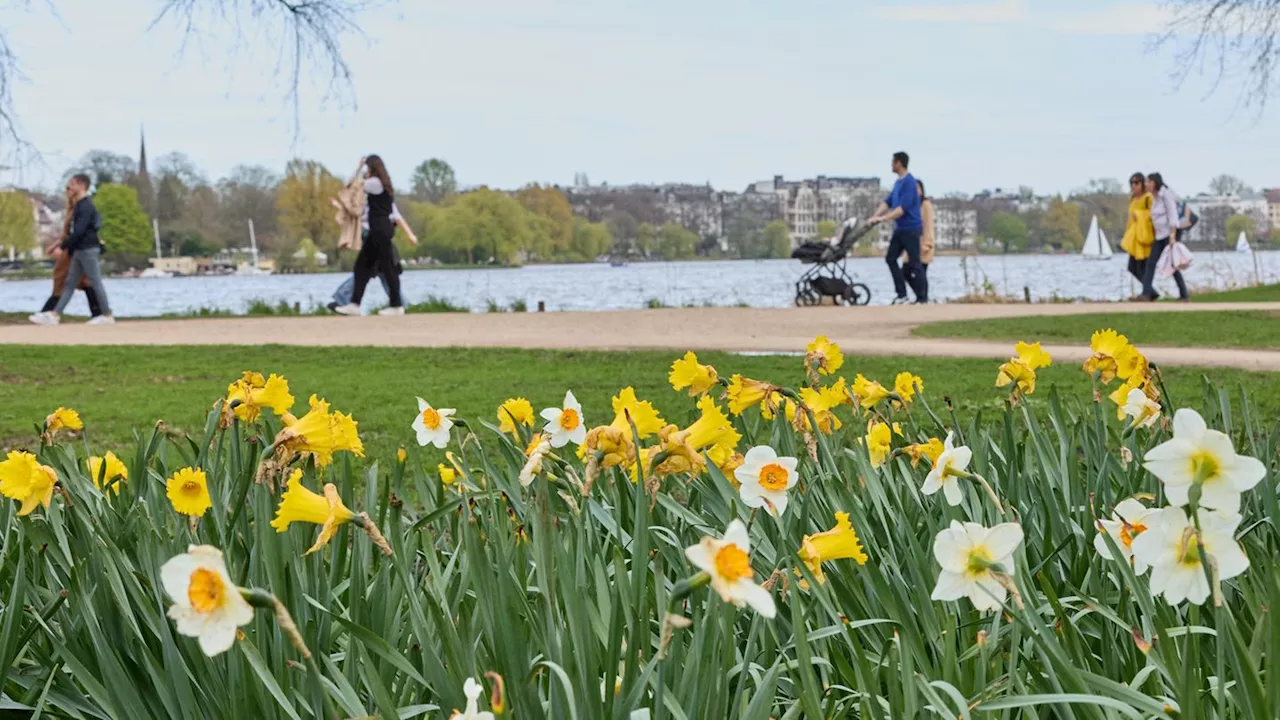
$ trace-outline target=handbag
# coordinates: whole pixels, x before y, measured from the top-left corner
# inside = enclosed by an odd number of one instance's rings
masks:
[[[1193,254],[1182,241],[1170,245],[1159,259],[1157,269],[1162,278],[1170,277],[1176,272],[1180,272],[1189,268],[1193,262]]]

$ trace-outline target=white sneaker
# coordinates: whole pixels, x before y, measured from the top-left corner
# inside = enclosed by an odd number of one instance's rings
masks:
[[[393,307],[389,306],[378,311],[378,316],[402,316],[406,313],[403,307]]]
[[[353,304],[348,304],[335,307],[333,311],[338,314],[348,316],[360,316],[361,313],[360,306]]]
[[[105,315],[100,315],[92,318],[86,322],[86,325],[104,325],[115,324],[115,320],[113,316]]]
[[[34,324],[47,326],[58,325],[60,322],[60,317],[52,312],[39,312],[29,316],[29,321]]]
[[[900,305],[909,304],[909,301],[907,297],[903,296],[904,297],[897,297],[892,301],[891,305]]]

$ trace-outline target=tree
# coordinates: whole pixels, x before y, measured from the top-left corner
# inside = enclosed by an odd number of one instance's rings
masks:
[[[295,240],[310,238],[322,249],[334,249],[339,227],[335,221],[335,211],[330,202],[342,187],[342,182],[334,176],[318,161],[295,159],[288,164],[284,180],[280,183],[276,198],[278,214],[278,226],[281,231]]]
[[[1082,248],[1084,240],[1084,235],[1080,227],[1080,207],[1077,203],[1054,198],[1041,223],[1043,242],[1057,249],[1069,251]]]
[[[1093,178],[1088,183],[1088,195],[1123,195],[1125,192],[1125,185],[1113,178]]]
[[[829,220],[823,220],[818,223],[817,228],[817,237],[821,240],[826,240],[833,237],[836,233],[839,227],[837,222]]]
[[[791,248],[790,230],[784,220],[778,219],[767,224],[764,229],[764,245],[768,253],[765,257],[774,258],[784,258],[789,256]]]
[[[84,172],[89,175],[95,186],[112,183],[126,183],[137,171],[137,166],[134,160],[128,156],[105,150],[95,149],[86,153],[64,172],[60,183],[64,185],[73,175]]]
[[[1199,241],[1212,246],[1221,246],[1234,241],[1228,232],[1228,220],[1236,214],[1234,209],[1229,206],[1215,204],[1203,208],[1199,213],[1200,219],[1193,231]]]
[[[220,215],[219,198],[217,192],[209,185],[199,185],[189,191],[176,223],[176,228],[197,233],[207,242],[221,247],[247,244],[247,230],[242,226],[236,233],[227,233],[225,228],[219,223]]]
[[[1227,174],[1222,174],[1215,177],[1210,181],[1209,186],[1211,193],[1222,196],[1230,196],[1250,194],[1252,191],[1246,183],[1237,177]]]
[[[694,257],[700,240],[697,234],[677,224],[667,222],[658,231],[656,240],[657,250],[666,261],[686,259]]]
[[[1252,216],[1243,214],[1230,216],[1226,221],[1225,226],[1227,239],[1233,242],[1243,232],[1251,243],[1255,243],[1258,239],[1256,235],[1256,222]]]
[[[106,252],[119,256],[121,262],[131,265],[141,265],[152,252],[153,240],[152,227],[138,199],[136,189],[120,184],[106,184],[99,187],[94,196],[94,203],[104,221],[99,235]]]
[[[607,253],[612,246],[613,238],[605,224],[591,222],[583,218],[574,217],[573,238],[570,252],[565,256],[565,260],[584,262],[590,262]]]
[[[986,235],[1000,244],[1003,252],[1016,252],[1025,250],[1029,240],[1028,228],[1022,219],[1015,214],[1004,212],[995,212],[990,217],[986,230]]]
[[[443,160],[432,158],[421,163],[415,168],[412,178],[413,193],[416,198],[438,204],[456,193],[457,189],[455,174],[451,166]]]
[[[418,218],[425,246],[430,247],[439,259],[453,261],[513,264],[520,262],[522,253],[529,247],[531,236],[531,214],[513,198],[505,194],[484,188],[459,196],[447,206],[421,205],[415,207],[415,214],[423,208],[435,208],[424,218]]]
[[[265,167],[238,165],[217,184],[218,204],[218,224],[223,238],[242,238],[246,236],[248,221],[252,220],[259,247],[269,251],[277,251],[281,249],[277,241],[277,188],[280,182],[279,176]]]
[[[1199,0],[1169,0],[1165,4],[1172,14],[1162,36],[1157,39],[1156,47],[1172,47],[1175,59],[1175,81],[1180,84],[1193,74],[1207,70],[1214,76],[1214,89],[1226,78],[1241,78],[1240,94],[1244,105],[1261,112],[1280,79],[1280,3],[1270,0],[1214,0],[1210,2]]]
[[[531,251],[531,257],[545,260],[550,259],[568,250],[573,241],[574,223],[574,215],[565,195],[558,189],[531,184],[522,189],[516,197],[519,203],[537,219]]]
[[[37,228],[31,201],[27,194],[20,191],[0,192],[0,248],[13,248],[15,252],[21,253],[34,249],[37,239]]]

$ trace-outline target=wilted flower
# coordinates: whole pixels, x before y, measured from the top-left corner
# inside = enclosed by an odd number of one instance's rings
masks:
[[[600,454],[600,467],[613,467],[625,464],[630,465],[636,458],[631,424],[635,424],[635,433],[642,439],[652,436],[667,426],[650,402],[637,400],[633,387],[627,387],[611,400],[615,416],[610,425],[593,428],[587,432],[579,455],[584,457],[587,452]]]
[[[1117,376],[1118,368],[1117,357],[1124,354],[1125,349],[1129,347],[1127,338],[1111,329],[1097,331],[1093,334],[1091,340],[1091,349],[1093,353],[1084,363],[1084,369],[1086,373],[1092,375],[1097,374],[1102,383],[1108,384]]]
[[[50,506],[57,478],[56,473],[52,468],[40,464],[32,453],[18,451],[9,451],[6,461],[0,462],[0,495],[21,502],[18,516],[26,516],[33,512],[37,506],[42,506],[46,509]]]
[[[1095,536],[1094,545],[1099,555],[1112,560],[1112,555],[1104,535],[1110,535],[1121,553],[1123,560],[1131,565],[1136,575],[1142,575],[1147,569],[1147,564],[1134,556],[1132,546],[1135,539],[1147,530],[1145,523],[1149,515],[1157,510],[1145,506],[1137,499],[1129,498],[1122,501],[1115,506],[1110,520],[1097,520],[1099,533]]]
[[[51,436],[56,433],[63,430],[72,431],[81,431],[84,427],[81,417],[76,410],[60,407],[47,416],[45,424],[45,433]]]
[[[323,495],[314,492],[302,485],[303,471],[295,469],[287,482],[287,488],[281,500],[275,517],[270,524],[279,533],[286,532],[292,522],[303,522],[321,525],[321,531],[315,543],[305,554],[309,554],[322,548],[330,541],[341,525],[351,522],[355,516],[344,504],[335,486],[331,483],[323,485]]]
[[[963,493],[959,485],[959,478],[963,477],[972,458],[972,451],[966,446],[954,447],[953,442],[953,435],[949,433],[944,444],[944,449],[935,462],[921,490],[924,495],[931,495],[942,489],[949,506],[959,506],[963,500]]]
[[[773,618],[776,614],[776,606],[769,592],[755,582],[749,555],[750,546],[748,533],[741,521],[734,519],[728,526],[722,540],[704,536],[700,543],[686,548],[685,554],[691,563],[709,575],[711,587],[726,601],[739,607],[749,605],[764,618]]]
[[[420,446],[425,446],[429,444],[441,449],[447,447],[453,422],[452,417],[456,411],[452,409],[435,409],[422,398],[417,397],[419,411],[412,424]]]
[[[840,559],[853,559],[860,565],[866,564],[868,558],[857,535],[851,526],[848,513],[838,511],[835,515],[836,525],[829,530],[811,535],[804,536],[799,555],[820,584],[826,581],[822,568],[822,562]]]
[[[296,418],[288,412],[281,416],[285,426],[276,437],[275,444],[278,455],[287,458],[298,453],[308,453],[314,456],[317,466],[324,467],[331,463],[334,452],[345,450],[363,458],[363,445],[358,436],[357,424],[350,416],[339,413],[331,413],[327,402],[312,394],[309,400],[310,411],[301,418]]]
[[[1148,451],[1144,459],[1144,467],[1162,481],[1170,504],[1176,507],[1189,504],[1191,487],[1198,486],[1200,490],[1199,507],[1233,513],[1239,510],[1241,493],[1256,486],[1267,473],[1262,462],[1252,457],[1237,455],[1229,436],[1219,431],[1208,429],[1204,420],[1196,411],[1184,408],[1175,413],[1173,421],[1174,438]]]
[[[784,513],[787,505],[787,491],[798,482],[797,459],[793,457],[780,457],[770,446],[756,446],[747,451],[742,465],[733,472],[740,485],[740,496],[748,507],[758,508],[762,507],[770,514],[776,517]]]
[[[963,523],[953,520],[950,527],[939,532],[935,538],[934,555],[941,568],[937,584],[931,595],[933,600],[952,601],[967,596],[978,611],[997,610],[1008,595],[1002,578],[1006,581],[1015,574],[1013,553],[1024,538],[1022,529],[1018,523],[1005,523],[989,528],[970,522]]]
[[[580,403],[576,399],[572,392],[566,392],[562,408],[548,408],[541,411],[541,417],[547,421],[543,431],[549,434],[551,446],[555,448],[561,448],[571,442],[580,446],[585,440],[587,432]]]
[[[892,429],[885,423],[876,421],[869,424],[865,440],[871,465],[875,468],[881,467],[887,460],[892,448]]]
[[[541,473],[543,460],[551,449],[551,443],[545,435],[535,436],[535,443],[531,443],[531,450],[526,453],[527,459],[519,474],[518,478],[522,487],[526,487],[531,484],[535,476]]]
[[[736,416],[741,414],[751,407],[758,405],[763,406],[771,395],[777,391],[778,387],[766,382],[754,380],[735,374],[730,379],[726,394],[730,413]]]
[[[464,684],[464,693],[467,699],[465,710],[461,711],[455,710],[449,720],[494,720],[495,716],[493,712],[487,711],[479,711],[478,706],[478,700],[483,690],[478,681],[469,677]]]
[[[176,512],[195,518],[201,517],[213,504],[209,493],[206,473],[200,469],[188,467],[176,472],[167,480],[166,493]]]
[[[229,649],[235,641],[238,627],[248,624],[253,619],[253,610],[229,577],[221,551],[209,545],[191,545],[187,553],[170,558],[160,569],[161,582],[166,592],[175,603],[168,610],[169,617],[175,620],[178,633],[185,636],[198,638],[201,649],[207,656],[214,656]]]
[[[807,347],[805,361],[808,368],[815,368],[820,375],[831,375],[837,372],[843,364],[844,357],[839,346],[831,341],[824,335],[819,335]]]
[[[1028,365],[1018,358],[1014,358],[999,366],[995,387],[1005,387],[1011,384],[1016,384],[1016,393],[1023,395],[1030,395],[1035,391],[1036,373]]]
[[[103,457],[93,456],[88,459],[87,464],[90,476],[94,483],[99,489],[106,488],[113,488],[117,494],[121,491],[121,482],[112,482],[118,479],[123,481],[128,479],[128,470],[124,463],[112,452],[108,450]]]
[[[908,445],[902,448],[902,451],[911,458],[912,466],[914,469],[921,459],[927,459],[931,466],[936,462],[939,456],[944,452],[945,448],[944,442],[936,438],[930,438],[927,442]]]
[[[1150,590],[1153,596],[1162,596],[1169,605],[1176,606],[1185,600],[1198,605],[1217,592],[1217,587],[1211,587],[1201,560],[1200,549],[1211,559],[1211,568],[1215,583],[1238,576],[1248,569],[1249,561],[1234,535],[1242,519],[1239,514],[1198,510],[1199,533],[1185,511],[1178,507],[1167,507],[1147,515],[1147,529],[1133,540],[1132,548],[1135,564],[1140,561],[1152,567]]]
[[[515,433],[517,425],[528,427],[534,425],[534,415],[532,406],[526,398],[512,398],[507,400],[498,408],[497,415],[500,423],[499,430],[504,433],[511,434]]]
[[[699,364],[695,353],[690,351],[685,354],[683,358],[674,361],[669,376],[669,382],[674,390],[679,391],[687,388],[690,396],[695,397],[706,393],[718,383],[718,375],[714,367]]]
[[[240,420],[250,423],[257,421],[263,408],[270,408],[276,415],[281,416],[290,411],[296,400],[290,393],[287,379],[273,373],[266,379],[261,373],[246,371],[241,378],[229,384],[225,405]]]
[[[803,407],[809,411],[804,412],[788,399],[785,403],[786,414],[793,426],[800,431],[810,430],[810,414],[816,424],[819,431],[828,435],[840,429],[843,425],[832,410],[847,401],[847,391],[838,388],[834,391],[826,388],[818,390],[807,387],[801,389],[799,393]]]

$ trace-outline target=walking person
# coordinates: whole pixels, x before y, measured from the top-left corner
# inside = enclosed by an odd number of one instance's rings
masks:
[[[1129,204],[1129,212],[1121,247],[1129,256],[1127,268],[1130,274],[1140,283],[1145,283],[1145,269],[1155,238],[1152,216],[1153,197],[1147,190],[1145,176],[1141,173],[1134,173],[1129,180],[1131,198]]]
[[[42,325],[57,325],[60,321],[62,313],[70,302],[81,279],[86,277],[102,313],[88,320],[88,324],[111,324],[115,322],[110,310],[107,294],[102,280],[101,261],[102,246],[98,233],[102,226],[102,219],[89,194],[91,181],[88,175],[81,173],[72,177],[66,188],[71,205],[68,211],[72,216],[69,232],[61,244],[61,250],[70,257],[67,275],[58,301],[52,310],[39,312],[29,317],[31,322]]]
[[[917,180],[917,186],[921,200],[921,217],[923,225],[920,244],[920,263],[922,270],[918,283],[924,288],[926,297],[928,293],[928,269],[934,257],[936,242],[935,212],[933,203],[927,195],[922,181]],[[906,279],[911,282],[910,278]]]
[[[54,259],[52,292],[39,312],[46,313],[55,309],[60,298],[70,266],[71,256],[61,249],[61,245],[70,233],[73,215],[74,201],[68,192],[64,223],[61,234],[53,243],[45,248],[46,255]],[[97,297],[88,281],[87,277],[82,277],[77,289],[84,290],[92,318],[97,317],[101,312]]]
[[[397,223],[403,228],[412,244],[417,244],[417,239],[399,213],[394,201],[394,190],[383,160],[377,155],[369,155],[365,161],[364,191],[366,196],[364,214],[368,230],[355,261],[352,296],[349,303],[332,308],[339,314],[354,316],[360,315],[360,307],[367,284],[376,274],[386,282],[390,306],[379,311],[378,315],[404,315],[398,268],[398,256],[394,248],[393,240]]]
[[[1178,198],[1173,189],[1166,185],[1161,174],[1157,172],[1146,176],[1146,190],[1152,197],[1151,218],[1155,239],[1144,269],[1142,294],[1137,299],[1147,301],[1154,301],[1160,297],[1153,285],[1158,264],[1163,253],[1170,250],[1179,240],[1180,227],[1183,221],[1178,209]],[[1189,300],[1189,294],[1181,272],[1175,267],[1173,275],[1179,291],[1179,299],[1184,302]]]
[[[885,257],[894,283],[896,295],[893,305],[908,303],[907,288],[908,281],[915,294],[917,303],[928,302],[927,286],[921,261],[921,237],[923,228],[919,187],[916,180],[909,172],[909,155],[905,152],[898,152],[893,155],[892,170],[898,177],[890,194],[867,222],[874,223],[895,220],[895,227]],[[908,258],[905,269],[899,265],[899,258],[905,250]]]

